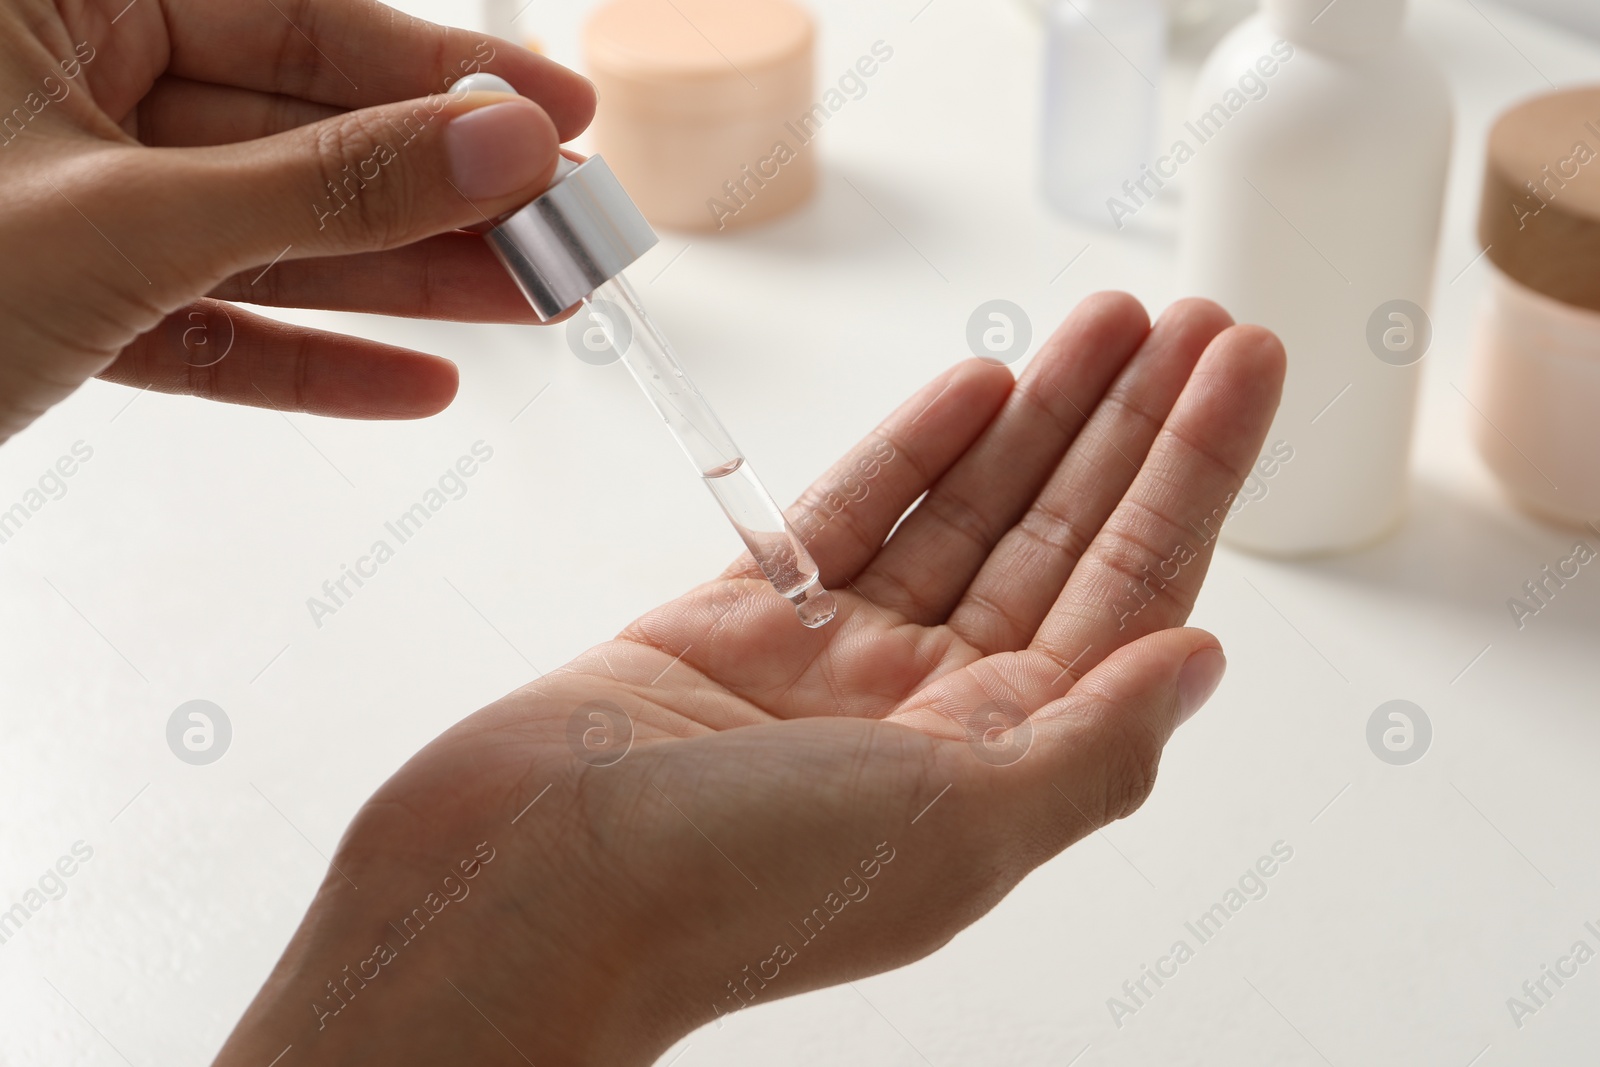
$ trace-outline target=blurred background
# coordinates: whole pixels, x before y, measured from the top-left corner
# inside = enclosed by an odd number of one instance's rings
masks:
[[[1171,744],[1151,803],[1042,868],[988,916],[928,960],[867,982],[753,1008],[681,1042],[663,1064],[1434,1064],[1449,1067],[1592,1062],[1600,1017],[1600,963],[1589,963],[1527,1013],[1508,1003],[1581,940],[1600,950],[1595,828],[1600,821],[1600,568],[1527,592],[1600,531],[1529,516],[1478,452],[1484,398],[1470,384],[1496,282],[1477,229],[1490,124],[1517,101],[1600,80],[1600,17],[1579,0],[1413,0],[1408,33],[1443,74],[1455,111],[1431,290],[1416,422],[1403,524],[1377,542],[1306,562],[1221,549],[1193,621],[1219,634],[1231,659],[1223,689]],[[351,813],[406,757],[454,722],[717,571],[741,548],[623,369],[576,359],[565,330],[410,323],[348,315],[285,313],[283,317],[443,354],[462,364],[462,395],[448,412],[419,424],[350,424],[91,385],[0,450],[0,509],[22,499],[63,456],[78,456],[77,472],[0,545],[0,909],[22,898],[79,841],[93,854],[0,950],[0,1063],[95,1065],[208,1063],[285,945]],[[815,183],[777,215],[725,229],[672,227],[629,275],[732,433],[785,502],[919,384],[973,349],[973,317],[997,300],[1032,342],[989,352],[1020,369],[1070,308],[1097,289],[1126,288],[1155,312],[1183,294],[1179,247],[1196,191],[1175,180],[1124,225],[1062,211],[1046,178],[1053,109],[1082,102],[1052,97],[1051,19],[1096,17],[1107,5],[987,0],[807,0],[815,28],[812,101],[876,56],[808,150]],[[1112,131],[1146,121],[1150,161],[1182,134],[1204,57],[1254,5],[1227,0],[1175,0],[1125,31],[1154,50],[1149,104],[1082,91]],[[514,36],[585,71],[584,29],[598,5],[552,0],[509,7],[401,0],[406,12]],[[336,614],[315,619],[306,604],[480,441],[494,458]],[[1135,1004],[1124,991],[1276,845],[1293,857],[1159,992]],[[228,724],[201,756],[168,741],[175,711],[198,699]],[[606,154],[618,164],[643,133],[619,127]],[[1554,443],[1592,466],[1583,440]],[[1593,328],[1579,313],[1550,331]]]

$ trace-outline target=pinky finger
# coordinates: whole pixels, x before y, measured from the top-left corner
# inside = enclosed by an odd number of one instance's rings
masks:
[[[350,419],[416,419],[439,413],[454,399],[458,383],[457,368],[445,359],[371,341],[287,324],[250,313],[221,301],[202,299],[176,312],[128,346],[98,377],[108,381],[173,394],[197,396],[223,402]]]

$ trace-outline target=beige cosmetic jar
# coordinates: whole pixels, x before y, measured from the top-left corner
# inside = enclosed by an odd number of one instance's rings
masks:
[[[1491,130],[1479,230],[1492,275],[1474,350],[1470,396],[1481,413],[1470,413],[1477,447],[1493,473],[1517,502],[1538,515],[1572,525],[1600,524],[1600,91],[1599,87],[1556,92],[1525,101],[1503,114]]]
[[[611,0],[593,14],[583,34],[587,71],[599,91],[595,144],[650,222],[665,229],[720,231],[751,225],[794,210],[811,196],[816,184],[815,136],[821,124],[813,110],[815,31],[811,15],[790,0]]]

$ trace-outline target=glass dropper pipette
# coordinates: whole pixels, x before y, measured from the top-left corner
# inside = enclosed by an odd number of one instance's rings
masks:
[[[821,584],[818,569],[804,545],[697,387],[678,363],[668,342],[650,319],[625,276],[619,273],[584,300],[584,313],[598,327],[651,402],[724,511],[765,576],[779,594],[792,603],[801,622],[811,629],[823,626],[833,618],[837,608],[833,597]]]
[[[562,158],[549,188],[529,205],[499,220],[484,236],[542,320],[551,320],[580,304],[650,399],[775,590],[794,605],[799,620],[810,629],[823,626],[836,615],[835,598],[822,586],[815,562],[699,390],[695,387],[621,272],[657,243],[657,237],[601,157],[595,156],[581,163]],[[450,88],[452,93],[479,91],[516,93],[509,83],[491,74],[470,74]]]

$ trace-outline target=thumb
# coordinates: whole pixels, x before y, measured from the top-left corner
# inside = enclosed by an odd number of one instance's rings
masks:
[[[1202,630],[1184,628],[1157,632],[1117,650],[1076,683],[1068,694],[1031,716],[1035,734],[1029,758],[1018,764],[1031,767],[1028,792],[1065,802],[1063,818],[1054,824],[1066,838],[1053,842],[1052,854],[1094,829],[1132,814],[1151,795],[1163,749],[1173,732],[1207,701],[1221,681],[1227,664],[1216,638]]]
[[[547,188],[559,156],[559,136],[552,120],[536,102],[509,94],[476,92],[442,95],[350,112],[267,138],[215,148],[164,151],[168,203],[177,203],[179,218],[158,220],[153,240],[181,263],[203,265],[216,280],[277,258],[300,258],[377,251],[409,244],[443,232],[481,224],[527,203]]]

